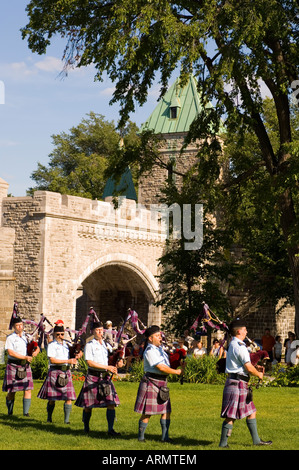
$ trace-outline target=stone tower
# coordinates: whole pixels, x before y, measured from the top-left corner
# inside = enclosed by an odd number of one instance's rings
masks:
[[[184,174],[196,161],[198,150],[197,142],[191,144],[181,154],[181,149],[191,124],[201,111],[200,95],[197,89],[197,81],[191,74],[185,86],[181,86],[178,78],[161,99],[159,103],[142,127],[142,130],[150,130],[165,141],[161,151],[161,159],[165,164],[165,168],[154,166],[152,170],[143,176],[140,180],[138,190],[138,201],[145,205],[158,203],[162,188],[168,178],[172,178],[178,186],[181,184],[181,178],[175,174],[174,169],[179,173]]]

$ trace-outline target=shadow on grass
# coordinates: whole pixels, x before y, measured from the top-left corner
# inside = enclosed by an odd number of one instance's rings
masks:
[[[59,435],[65,435],[84,436],[98,440],[100,439],[110,441],[118,441],[137,440],[137,434],[135,433],[123,432],[118,436],[114,438],[108,435],[107,431],[92,429],[87,433],[84,431],[82,423],[82,429],[77,429],[68,424],[60,425],[54,423],[43,422],[32,417],[18,416],[3,414],[0,413],[0,424],[4,426],[11,427],[15,430],[22,430],[26,427],[30,427],[36,431],[49,432]],[[211,441],[186,438],[186,436],[181,436],[172,438],[173,445],[188,446],[192,447],[201,446],[207,446],[212,444],[214,442]],[[161,435],[155,434],[151,434],[145,437],[147,443],[158,443],[169,445],[169,443],[161,443]]]

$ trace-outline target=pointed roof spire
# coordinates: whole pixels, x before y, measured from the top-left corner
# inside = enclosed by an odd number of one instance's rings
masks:
[[[161,99],[153,112],[147,120],[142,126],[142,130],[148,129],[153,130],[155,134],[181,133],[188,132],[191,124],[197,115],[201,112],[202,108],[200,97],[197,87],[197,81],[191,73],[186,84],[182,87],[178,78]]]
[[[112,177],[109,178],[105,186],[102,198],[105,200],[106,198],[111,197],[111,198],[116,196],[116,193],[119,193],[120,196],[126,197],[128,199],[137,201],[137,196],[132,177],[131,171],[128,166],[125,171],[121,176],[119,181],[115,181]]]

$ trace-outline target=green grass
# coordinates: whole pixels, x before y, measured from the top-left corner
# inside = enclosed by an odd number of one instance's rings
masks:
[[[138,443],[137,436],[139,415],[134,412],[134,405],[139,383],[119,382],[115,383],[121,404],[116,410],[115,430],[122,433],[121,438],[112,440],[107,437],[106,410],[94,408],[90,424],[91,431],[89,435],[84,434],[82,420],[82,410],[73,406],[69,426],[63,423],[63,402],[57,402],[53,417],[53,423],[49,424],[46,420],[46,401],[36,397],[42,381],[35,381],[29,418],[22,417],[22,392],[17,393],[13,417],[6,414],[5,395],[3,391],[0,407],[0,450],[113,450],[180,451],[218,450],[222,421],[220,414],[223,386],[218,385],[170,383],[172,408],[170,437],[174,440],[174,444],[160,442],[161,433],[159,416],[151,417],[146,433],[146,443]],[[265,440],[273,440],[272,450],[299,450],[298,436],[299,388],[261,388],[254,391],[254,399],[257,409],[257,417],[259,434]],[[251,438],[244,419],[235,423],[232,435],[229,440],[230,450],[257,450],[251,443]],[[74,382],[77,395],[82,383]],[[257,448],[265,451],[270,448]]]

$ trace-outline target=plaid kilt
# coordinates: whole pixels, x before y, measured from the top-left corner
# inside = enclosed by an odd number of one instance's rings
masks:
[[[104,372],[101,376],[97,376],[90,374],[86,374],[85,380],[78,397],[75,403],[76,406],[83,408],[105,408],[110,405],[118,406],[121,403],[115,389],[114,385],[109,374],[106,376]],[[110,385],[110,392],[108,396],[104,397],[99,397],[98,390],[100,383]]]
[[[150,378],[150,381],[145,375],[140,382],[136,399],[134,410],[137,413],[150,415],[170,413],[171,411],[171,404],[170,399],[162,403],[159,399],[158,395],[159,391],[159,387],[167,386],[167,378],[164,380]]]
[[[26,377],[23,379],[17,379],[16,376],[17,369],[24,367],[24,366],[16,364],[8,363],[6,367],[4,379],[3,384],[2,391],[9,392],[15,392],[29,390],[33,390],[33,380],[31,367],[27,362],[26,367],[25,365],[26,371]]]
[[[248,388],[248,383],[244,381],[231,379],[228,378],[226,381],[223,393],[222,408],[221,413],[221,417],[225,418],[238,419],[242,419],[250,415],[256,411],[253,401],[250,401],[247,405],[246,400]]]
[[[72,380],[72,376],[70,370],[63,372],[61,370],[53,369],[49,369],[47,376],[41,388],[38,393],[37,397],[42,399],[46,399],[50,401],[63,400],[63,401],[72,400],[76,400],[76,396]],[[57,385],[57,379],[60,373],[66,374],[68,378],[68,382],[65,386],[61,387]]]

